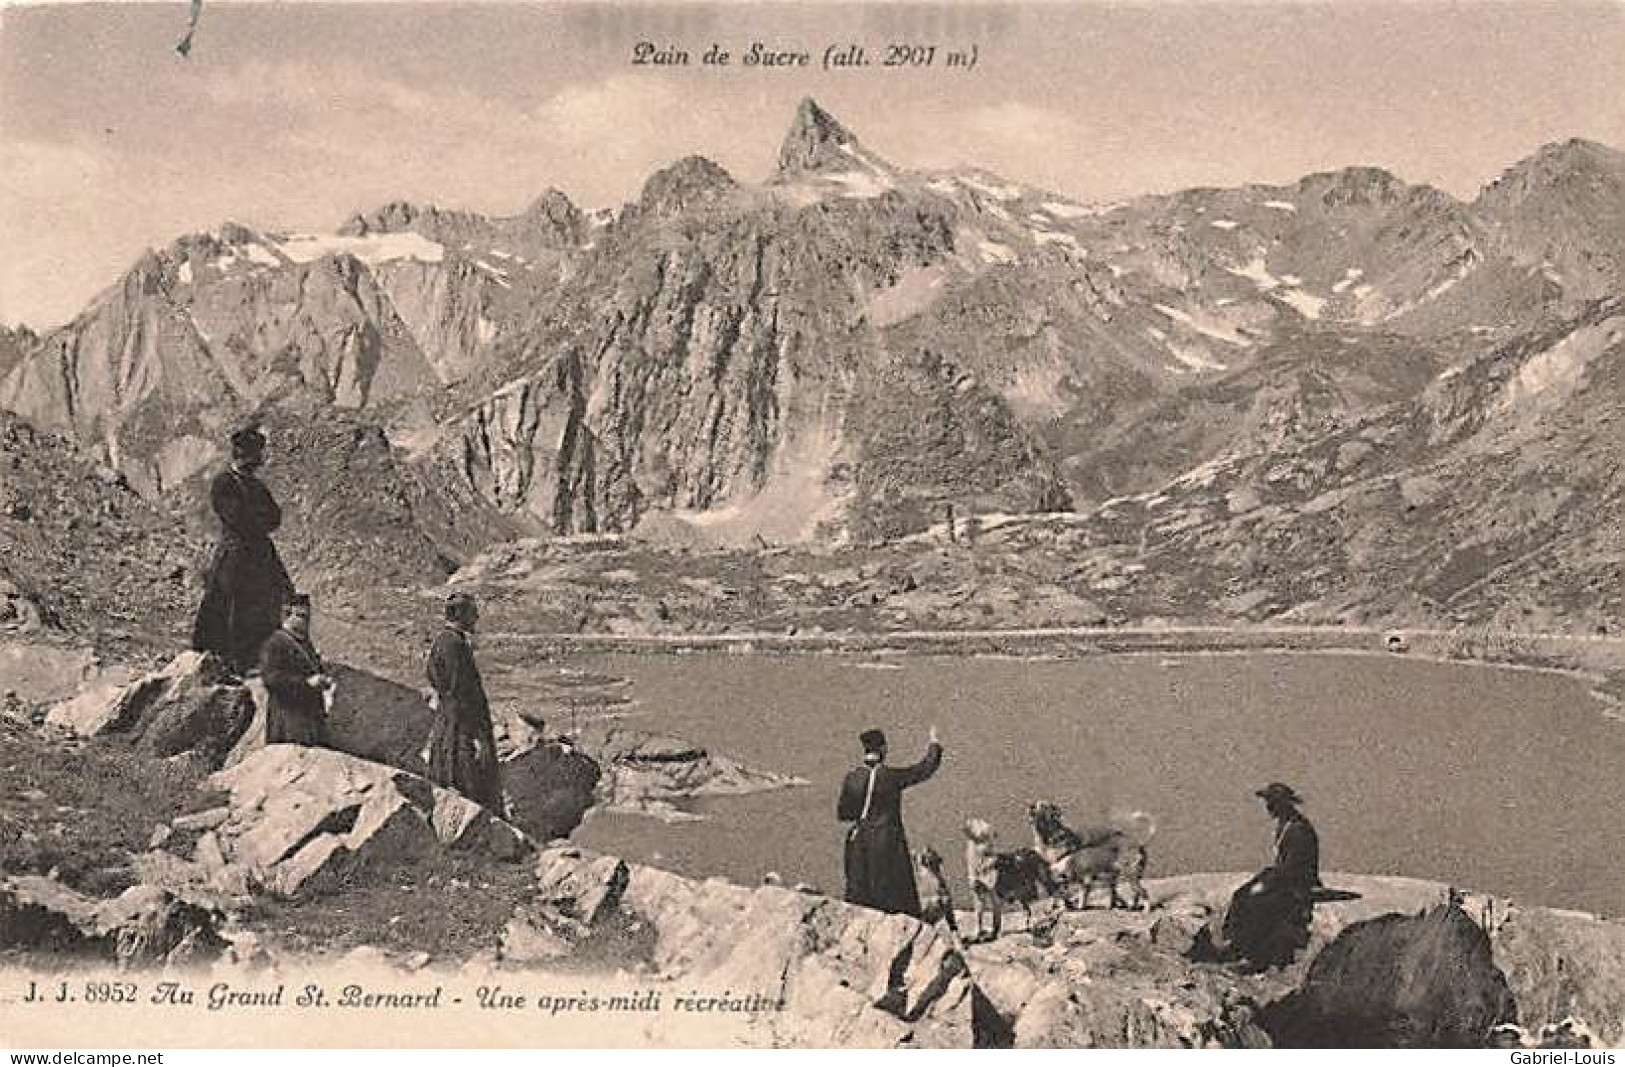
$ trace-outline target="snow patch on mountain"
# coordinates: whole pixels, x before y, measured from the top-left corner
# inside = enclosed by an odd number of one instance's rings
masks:
[[[984,262],[1003,265],[1010,265],[1019,263],[1019,258],[1014,251],[1007,246],[985,238],[978,242],[978,250]]]
[[[1625,316],[1615,315],[1601,322],[1581,328],[1527,360],[1512,379],[1507,382],[1493,409],[1498,414],[1539,405],[1551,405],[1575,391],[1583,380],[1589,364],[1602,353],[1625,340]]]
[[[871,323],[878,327],[884,327],[914,316],[929,307],[942,292],[946,276],[941,267],[910,266],[902,271],[894,284],[874,292],[868,299],[866,311]]]
[[[357,237],[329,235],[287,235],[276,242],[277,249],[290,260],[299,263],[308,263],[329,255],[348,254],[368,264],[407,259],[431,263],[443,262],[445,247],[414,232],[404,231],[395,233],[380,233]]]
[[[1296,213],[1298,209],[1295,204],[1289,202],[1277,200],[1268,200],[1263,202],[1263,206],[1277,210]]]
[[[1041,205],[1044,210],[1059,218],[1068,219],[1082,218],[1098,213],[1097,209],[1070,203],[1051,201],[1046,201]]]
[[[1344,277],[1332,285],[1332,292],[1340,294],[1346,290],[1364,275],[1363,268],[1352,267],[1347,269]]]
[[[868,170],[827,173],[820,177],[842,187],[842,196],[859,199],[872,199],[878,197],[895,188],[895,182],[887,175]]]
[[[1260,257],[1256,257],[1242,267],[1227,267],[1227,272],[1252,280],[1260,290],[1271,290],[1280,286],[1281,281],[1270,273],[1264,260]]]
[[[1024,191],[1018,186],[1010,184],[995,184],[976,177],[966,175],[958,179],[961,184],[973,190],[997,200],[1006,202],[1020,199]]]
[[[1236,229],[1239,225],[1236,221],[1228,219],[1216,219],[1210,221],[1209,225],[1215,228],[1228,231]]]
[[[1034,228],[1031,231],[1036,242],[1041,245],[1052,244],[1060,244],[1083,255],[1084,249],[1074,235],[1046,229]]]
[[[1206,314],[1200,311],[1192,312],[1162,304],[1155,304],[1155,309],[1182,325],[1203,335],[1233,345],[1244,347],[1252,344],[1251,339],[1240,333],[1228,322],[1221,318]]]
[[[1324,306],[1328,303],[1328,299],[1299,289],[1293,288],[1283,290],[1277,294],[1280,299],[1291,306],[1306,318],[1313,319],[1318,319]]]
[[[1226,364],[1211,357],[1209,353],[1198,347],[1190,347],[1170,342],[1164,347],[1185,367],[1197,371],[1222,370],[1226,369]]]
[[[277,256],[270,250],[258,242],[252,242],[244,246],[244,254],[249,261],[263,266],[278,267],[285,265],[285,261]]]

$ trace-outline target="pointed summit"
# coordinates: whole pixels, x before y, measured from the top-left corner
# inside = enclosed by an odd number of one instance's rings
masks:
[[[888,166],[865,149],[852,134],[809,96],[800,102],[793,122],[780,148],[776,172],[781,176],[832,171],[849,171],[859,166],[875,170],[889,170]]]

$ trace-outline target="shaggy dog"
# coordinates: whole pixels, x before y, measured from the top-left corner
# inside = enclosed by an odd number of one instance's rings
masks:
[[[943,859],[935,849],[928,846],[919,853],[919,865],[932,876],[936,888],[932,901],[924,906],[921,917],[926,922],[943,921],[955,935],[959,934],[955,907],[947,881],[942,870]]]
[[[1082,834],[1065,825],[1059,807],[1046,800],[1033,803],[1029,812],[1033,828],[1035,848],[1049,866],[1052,877],[1067,893],[1067,906],[1071,909],[1087,908],[1092,889],[1103,885],[1110,892],[1110,906],[1143,909],[1150,904],[1142,882],[1147,863],[1147,845],[1156,828],[1150,816],[1138,810],[1124,817],[1119,825],[1086,828]],[[1119,885],[1126,886],[1129,898],[1125,901],[1118,893]]]
[[[970,818],[965,823],[967,874],[976,914],[976,933],[969,939],[969,943],[995,940],[1000,932],[1004,903],[1020,904],[1026,917],[1028,931],[1033,930],[1031,905],[1042,897],[1054,895],[1057,888],[1048,863],[1032,848],[999,853],[993,848],[995,834],[990,825],[982,819]],[[984,929],[984,913],[991,913],[991,930]]]

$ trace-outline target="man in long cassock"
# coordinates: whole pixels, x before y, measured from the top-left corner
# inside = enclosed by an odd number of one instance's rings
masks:
[[[474,632],[479,612],[473,597],[458,593],[446,600],[446,625],[433,641],[426,668],[436,710],[425,752],[429,778],[456,791],[500,814],[503,810],[503,796],[490,711],[474,656]]]
[[[845,842],[846,901],[883,911],[919,917],[922,909],[911,855],[902,820],[901,803],[903,791],[930,778],[939,768],[943,753],[935,727],[931,727],[926,757],[909,767],[892,767],[885,764],[887,745],[883,732],[874,728],[859,735],[864,752],[863,764],[849,772],[844,780],[837,807],[838,820],[853,823]]]
[[[193,649],[218,653],[239,676],[247,673],[257,664],[260,647],[281,622],[283,601],[293,592],[292,583],[270,536],[281,525],[281,510],[255,473],[265,464],[265,438],[255,427],[235,432],[230,439],[232,459],[229,469],[214,478],[210,486],[210,503],[221,524],[221,533],[212,558],[204,594],[195,619],[192,642]]]
[[[1299,808],[1303,801],[1291,787],[1277,781],[1256,792],[1277,824],[1274,861],[1234,892],[1223,925],[1224,936],[1232,951],[1246,960],[1252,970],[1260,970],[1289,963],[1307,944],[1315,890],[1320,888],[1318,834]]]
[[[266,718],[266,744],[287,743],[329,748],[324,694],[333,686],[312,643],[310,635],[310,597],[295,592],[285,606],[283,626],[267,638],[260,652],[261,677],[268,695]]]

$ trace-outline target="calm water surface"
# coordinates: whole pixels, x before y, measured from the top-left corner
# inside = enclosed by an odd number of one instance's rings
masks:
[[[938,724],[948,753],[938,776],[906,794],[905,814],[913,847],[936,846],[958,878],[966,815],[989,818],[1005,847],[1028,843],[1025,806],[1037,797],[1058,801],[1074,825],[1097,820],[1113,807],[1146,809],[1160,822],[1151,852],[1151,875],[1257,868],[1271,853],[1272,827],[1251,791],[1277,778],[1296,786],[1321,834],[1324,869],[1426,877],[1529,901],[1625,915],[1625,724],[1604,717],[1582,683],[1552,674],[1355,655],[1123,655],[1064,661],[904,656],[880,658],[699,654],[576,657],[566,665],[631,677],[636,726],[680,734],[753,765],[806,778],[809,787],[695,803],[705,822],[669,825],[636,816],[596,815],[576,835],[584,845],[689,873],[755,884],[768,870],[839,893],[842,831],[833,814],[839,779],[858,760],[856,734],[871,725],[888,731],[894,763],[920,758],[929,724]]]

